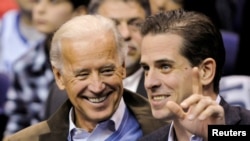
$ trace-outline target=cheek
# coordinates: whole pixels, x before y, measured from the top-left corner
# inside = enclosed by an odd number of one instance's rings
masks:
[[[178,88],[177,95],[179,104],[181,102],[192,94],[192,84],[191,73],[190,75],[186,77],[184,76],[179,77],[178,86],[178,87],[177,90]]]
[[[74,80],[70,80],[72,81],[67,81],[67,83],[65,85],[66,89],[69,94],[70,95],[74,96],[79,94],[86,86],[87,85],[83,82],[85,81]]]
[[[141,36],[140,32],[136,32],[132,34],[132,37],[135,42],[136,42],[137,46],[139,46],[140,48],[142,40],[142,36]]]

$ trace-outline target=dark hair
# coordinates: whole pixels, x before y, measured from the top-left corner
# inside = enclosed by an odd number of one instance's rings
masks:
[[[219,82],[221,77],[224,64],[225,60],[225,50],[221,34],[219,30],[206,15],[197,12],[185,11],[182,9],[178,9],[180,10],[176,10],[165,12],[161,12],[155,15],[149,16],[146,20],[141,29],[142,36],[149,34],[154,34],[171,33],[176,34],[180,36],[184,39],[183,45],[180,50],[180,52],[184,57],[188,59],[192,66],[198,66],[204,59],[209,58],[213,58],[216,62],[216,69],[215,76],[213,81],[214,85],[214,90],[217,94],[219,91]]]
[[[74,10],[75,9],[82,5],[86,6],[87,8],[90,2],[90,0],[69,0],[73,5]]]
[[[100,5],[106,1],[109,1],[107,0],[91,0],[91,1],[88,8],[89,9],[89,13],[94,14],[96,14]],[[143,8],[146,14],[146,16],[150,15],[151,11],[150,12],[150,7],[149,0],[119,0],[125,2],[134,1],[141,5]]]

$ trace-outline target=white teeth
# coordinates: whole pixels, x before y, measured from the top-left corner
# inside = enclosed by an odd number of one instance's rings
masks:
[[[95,98],[88,98],[89,101],[93,103],[97,103],[101,102],[105,100],[107,96],[103,96],[105,97]]]
[[[161,100],[165,99],[165,96],[155,96],[154,95],[153,100]]]

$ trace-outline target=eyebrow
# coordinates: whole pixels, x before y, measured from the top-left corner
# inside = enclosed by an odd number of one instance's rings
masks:
[[[165,63],[173,64],[175,62],[173,60],[165,59],[161,59],[154,62],[158,63],[156,64]]]
[[[139,17],[134,17],[130,19],[129,18],[128,23],[130,23],[140,20],[138,21],[143,21],[143,19]]]
[[[74,75],[75,75],[88,70],[89,69],[81,68],[83,69],[78,69],[74,71],[73,70]]]
[[[174,64],[175,61],[167,59],[159,59],[161,60],[156,60],[154,64],[159,64],[163,63]],[[144,62],[140,62],[140,65],[145,65],[148,63]]]
[[[138,20],[144,21],[142,20],[145,20],[140,17],[135,17],[128,19],[128,21],[126,22],[131,23]],[[114,21],[119,21],[123,19],[124,18],[109,18]]]
[[[87,68],[80,68],[82,69],[78,69],[72,72],[75,74],[78,74],[82,72],[90,70]],[[115,64],[109,63],[111,64],[107,64],[100,67],[99,69],[105,68],[109,67],[116,68]]]

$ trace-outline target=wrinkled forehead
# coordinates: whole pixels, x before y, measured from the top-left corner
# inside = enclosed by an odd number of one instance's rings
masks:
[[[118,57],[117,48],[115,41],[115,40],[112,35],[109,35],[109,34],[105,36],[90,36],[82,38],[72,39],[68,39],[66,38],[61,40],[62,46],[62,50],[65,57],[72,60],[82,59],[82,58],[86,60],[89,59],[100,59],[104,57],[107,58],[113,58],[113,59]]]

